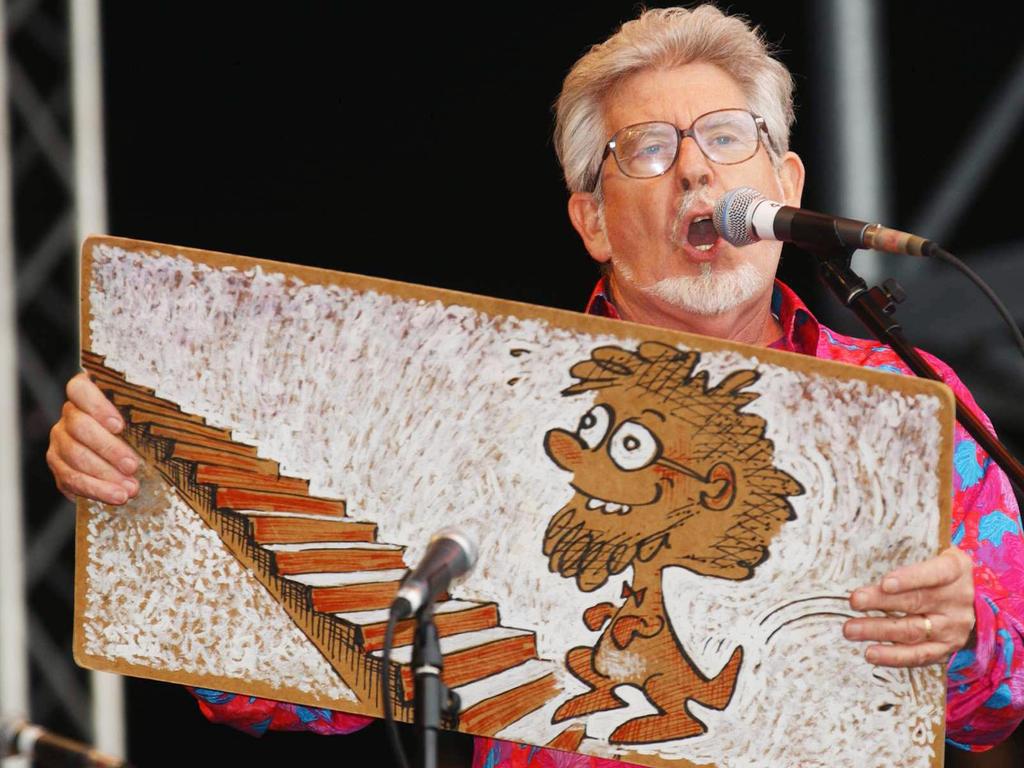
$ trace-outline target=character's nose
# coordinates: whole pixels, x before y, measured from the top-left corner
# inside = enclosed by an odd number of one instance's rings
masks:
[[[552,429],[545,435],[545,449],[550,458],[562,469],[575,472],[581,463],[582,455],[585,448],[574,434],[560,429]]]

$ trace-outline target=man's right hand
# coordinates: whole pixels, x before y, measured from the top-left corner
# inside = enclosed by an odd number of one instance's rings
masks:
[[[124,429],[124,422],[119,412],[85,373],[79,373],[68,382],[66,389],[68,401],[64,404],[61,417],[51,430],[46,458],[59,490],[72,501],[80,496],[110,504],[122,504],[138,493],[140,483],[133,477],[141,461],[126,442],[116,436]]]

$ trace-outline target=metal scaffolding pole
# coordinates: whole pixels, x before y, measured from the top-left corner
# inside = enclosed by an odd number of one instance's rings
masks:
[[[64,384],[77,367],[76,230],[104,230],[104,183],[99,91],[100,54],[97,3],[85,1],[14,0],[4,3],[7,48],[3,60],[8,87],[4,103],[9,107],[10,138],[3,160],[11,191],[3,212],[10,213],[1,236],[14,243],[0,255],[13,269],[0,283],[16,285],[17,359],[0,370],[16,374],[20,383],[20,443],[22,456],[29,457],[16,481],[3,488],[24,486],[24,515],[17,520],[25,537],[18,536],[15,559],[4,556],[2,568],[18,560],[31,565],[21,569],[19,597],[28,614],[22,626],[25,656],[19,663],[28,687],[27,702],[20,708],[33,721],[72,738],[98,742],[109,752],[123,752],[123,724],[119,693],[105,699],[109,684],[101,682],[91,694],[86,674],[73,664],[70,633],[73,602],[74,511],[53,485],[43,462],[50,426],[60,416]],[[2,632],[10,631],[11,622],[5,609]],[[17,583],[3,577],[3,590]],[[8,547],[8,525],[0,533]],[[85,60],[80,70],[71,57]]]
[[[17,375],[16,324],[17,313],[14,297],[14,254],[10,122],[7,97],[3,96],[0,112],[0,433],[8,438],[0,441],[0,618],[0,716],[27,716],[29,711],[28,653],[26,640],[27,614],[24,586],[24,538],[22,528],[20,441],[11,437],[19,434]],[[0,3],[0,94],[7,94],[7,32],[5,7]]]
[[[71,65],[73,116],[72,122],[73,142],[75,219],[76,243],[80,244],[88,234],[107,232],[106,175],[105,168],[101,61],[102,57],[100,19],[98,0],[74,0],[71,4]],[[122,677],[94,671],[91,675],[92,699],[92,727],[94,744],[103,752],[123,757],[126,753],[124,700]],[[80,285],[77,266],[75,284]]]
[[[838,164],[835,176],[835,197],[828,206],[839,215],[866,221],[890,223],[889,179],[885,160],[886,154],[887,117],[881,96],[883,89],[884,52],[879,44],[880,12],[877,0],[828,0],[824,7],[824,31],[827,42],[821,52],[832,75],[829,91],[831,112],[834,116],[833,132]],[[857,256],[857,270],[870,285],[884,277],[876,254],[864,253]]]

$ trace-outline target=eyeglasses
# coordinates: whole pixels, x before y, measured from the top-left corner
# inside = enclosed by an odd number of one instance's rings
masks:
[[[735,109],[723,109],[706,113],[696,118],[689,129],[680,129],[668,122],[648,122],[627,126],[618,130],[605,147],[601,163],[612,153],[623,175],[632,178],[652,178],[663,174],[672,168],[678,156],[681,141],[688,136],[692,137],[705,156],[713,162],[723,165],[737,164],[755,156],[763,132],[768,137],[767,125],[764,119],[745,110]],[[595,190],[600,179],[599,175],[594,184]]]

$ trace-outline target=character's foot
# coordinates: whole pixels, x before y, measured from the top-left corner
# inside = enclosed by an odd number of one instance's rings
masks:
[[[566,751],[576,751],[582,742],[585,735],[585,726],[581,725],[573,725],[568,727],[548,742],[545,746],[551,748]]]
[[[609,681],[598,673],[594,667],[593,661],[594,655],[594,648],[578,646],[569,650],[566,656],[566,666],[575,677],[586,683],[592,688],[600,687]]]
[[[600,688],[574,697],[561,704],[556,710],[550,721],[554,724],[573,718],[582,716],[601,711],[621,708],[628,705],[612,693],[610,688]]]
[[[725,709],[731,699],[735,689],[737,677],[742,664],[743,654],[743,646],[737,646],[726,665],[716,677],[706,683],[702,692],[692,697],[701,704],[707,707],[718,710]]]
[[[687,738],[699,735],[706,731],[706,727],[699,721],[685,713],[650,715],[630,720],[617,727],[608,738],[609,743],[629,744],[652,743]]]
[[[552,723],[557,723],[565,720],[599,711],[620,708],[627,705],[611,693],[612,688],[616,682],[598,673],[593,664],[594,648],[580,646],[571,649],[566,656],[566,665],[572,674],[592,690],[565,701],[555,712],[552,718]]]

